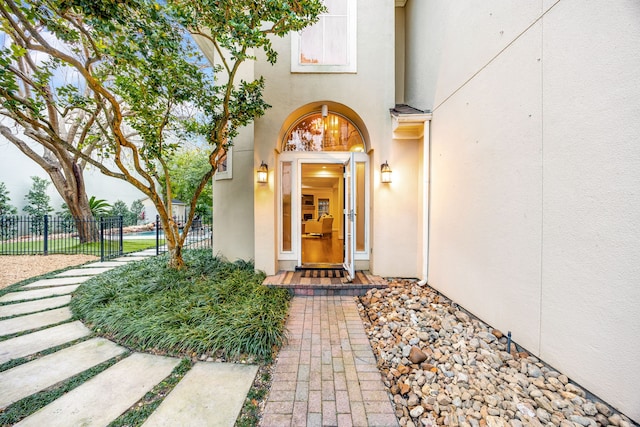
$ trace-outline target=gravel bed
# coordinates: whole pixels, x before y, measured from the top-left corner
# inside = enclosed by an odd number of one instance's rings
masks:
[[[90,261],[99,260],[96,256],[77,254],[75,255],[49,255],[45,256],[39,255],[30,255],[12,256],[4,255],[0,256],[0,290],[14,283],[50,272],[72,266],[83,264]]]
[[[373,289],[360,299],[358,306],[386,386],[391,394],[400,426],[487,426],[491,427],[548,426],[574,427],[587,426],[608,426],[627,427],[635,424],[606,404],[595,399],[561,373],[556,371],[512,343],[508,353],[507,339],[502,332],[492,328],[470,315],[454,303],[428,286],[420,286],[416,281],[396,280],[386,289]]]

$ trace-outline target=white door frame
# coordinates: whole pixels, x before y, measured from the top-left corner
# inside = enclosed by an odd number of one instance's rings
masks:
[[[364,196],[365,212],[365,251],[355,252],[354,260],[369,260],[370,254],[369,248],[370,234],[370,162],[369,156],[365,153],[353,152],[283,152],[278,156],[277,181],[277,244],[277,251],[278,261],[295,261],[300,267],[302,254],[301,245],[301,230],[299,226],[302,216],[302,207],[300,202],[302,193],[301,182],[301,169],[303,163],[330,163],[343,164],[353,156],[354,162],[361,162],[365,164],[365,192]],[[292,226],[291,233],[291,251],[283,251],[282,192],[282,166],[283,162],[291,162],[291,178],[292,182],[291,193]]]
[[[352,281],[355,276],[355,254],[356,220],[355,222],[357,189],[356,180],[356,163],[352,152],[349,159],[344,162],[344,209],[343,213],[344,219],[344,249],[343,266],[348,274],[348,280]]]

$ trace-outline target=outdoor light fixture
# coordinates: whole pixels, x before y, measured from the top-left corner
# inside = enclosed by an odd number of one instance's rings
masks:
[[[268,167],[267,165],[263,160],[260,166],[257,171],[257,182],[260,183],[267,183],[268,181]]]
[[[381,166],[381,182],[384,183],[391,183],[392,171],[389,166],[387,161],[385,161]]]

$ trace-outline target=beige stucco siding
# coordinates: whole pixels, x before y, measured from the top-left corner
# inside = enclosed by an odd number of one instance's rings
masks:
[[[640,159],[640,87],[637,82],[640,77],[640,3],[632,1],[617,1],[607,5],[593,4],[586,8],[581,2],[560,3],[544,20],[543,47],[543,142],[544,176],[541,316],[542,320],[541,353],[549,363],[566,365],[568,374],[640,422],[639,372],[636,356],[640,350]]]
[[[640,42],[640,7],[636,1],[617,1],[611,4],[575,1],[452,3],[409,0],[406,11],[407,37],[406,100],[414,106],[433,109],[431,136],[431,209],[428,282],[495,327],[513,332],[514,340],[638,422],[640,415],[637,393],[640,376],[636,356],[640,351],[640,289],[637,285],[640,274],[640,149],[637,143],[640,135],[640,86],[640,56],[636,53]]]
[[[434,112],[432,126],[431,210],[429,280],[447,294],[467,307],[491,324],[513,331],[520,343],[537,353],[540,329],[539,307],[541,255],[542,180],[540,73],[539,51],[540,30],[539,26],[520,40]]]
[[[254,165],[254,123],[240,129],[239,135],[233,140],[232,153],[231,179],[213,180],[213,255],[221,255],[232,261],[238,259],[250,260],[254,258],[254,199],[255,171],[258,167]],[[255,62],[249,61],[244,63],[239,71],[236,82],[242,79],[249,81],[254,79]],[[211,51],[209,57],[215,56]]]
[[[280,148],[279,134],[284,124],[295,110],[309,103],[327,101],[343,104],[355,112],[362,121],[370,138],[368,147],[371,151],[371,245],[374,249],[371,255],[371,268],[378,274],[394,276],[415,276],[418,267],[416,227],[420,213],[415,209],[417,194],[419,160],[419,148],[417,144],[396,145],[391,142],[391,120],[388,109],[395,105],[394,3],[384,0],[360,0],[358,4],[357,74],[290,73],[291,42],[289,37],[274,40],[274,47],[279,53],[279,61],[272,67],[262,57],[256,64],[256,75],[266,76],[265,100],[273,106],[255,125],[255,161],[265,160],[274,171],[273,179],[277,179],[277,154],[275,150]],[[274,249],[274,241],[278,236],[271,233],[277,223],[276,183],[257,189],[255,198],[256,236],[255,260],[258,268],[271,272],[277,268],[277,253]],[[378,168],[386,159],[394,169],[394,185],[380,188]]]

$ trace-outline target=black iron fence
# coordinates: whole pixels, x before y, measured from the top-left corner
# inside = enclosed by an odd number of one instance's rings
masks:
[[[0,216],[0,255],[18,255],[83,254],[99,256],[103,261],[121,256],[125,252],[131,252],[154,247],[157,254],[167,252],[164,231],[157,216],[155,223],[124,228],[122,216],[94,218],[74,218],[62,216]],[[189,229],[184,248],[212,248],[212,218],[195,217]],[[174,217],[181,233],[185,233],[186,218]]]
[[[196,216],[193,220],[187,234],[186,240],[184,245],[184,249],[193,249],[212,248],[212,217],[202,217]],[[156,216],[155,226],[156,254],[164,253],[168,250],[164,240],[164,231],[162,227],[158,216]],[[187,222],[187,218],[174,216],[173,219],[178,225],[181,234],[185,232],[185,226]]]
[[[0,255],[14,255],[83,254],[100,256],[103,261],[123,254],[123,223],[122,216],[94,218],[75,218],[64,216],[0,216]]]

